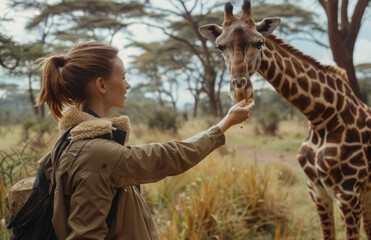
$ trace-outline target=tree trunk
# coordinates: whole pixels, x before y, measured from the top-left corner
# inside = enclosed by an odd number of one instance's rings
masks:
[[[196,118],[198,114],[197,110],[198,110],[199,97],[197,96],[195,96],[194,99],[195,101],[193,111],[193,117]]]
[[[28,89],[30,102],[31,102],[34,114],[37,120],[39,117],[39,110],[37,106],[35,106],[36,103],[35,98],[33,94],[32,83],[32,73],[29,73],[28,76],[29,87]]]
[[[361,21],[369,1],[370,0],[358,0],[353,13],[351,17],[348,16],[348,1],[345,0],[341,1],[341,6],[339,10],[339,0],[319,0],[326,13],[328,21],[328,35],[334,60],[338,66],[343,68],[346,70],[350,85],[357,97],[364,101],[360,92],[359,85],[356,77],[353,59],[354,47],[361,25]]]
[[[208,70],[207,78],[210,80],[207,83],[208,87],[208,91],[207,94],[209,98],[210,108],[211,115],[215,117],[218,116],[218,112],[215,89],[216,75],[216,74],[212,68],[211,67],[209,72]]]

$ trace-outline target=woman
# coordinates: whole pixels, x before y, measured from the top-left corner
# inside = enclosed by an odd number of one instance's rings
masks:
[[[183,141],[174,141],[137,146],[122,146],[125,135],[129,136],[130,128],[129,120],[126,116],[116,115],[108,117],[108,113],[111,108],[125,108],[126,93],[130,86],[125,77],[126,71],[116,49],[110,46],[95,42],[77,44],[63,57],[49,57],[41,60],[42,76],[42,88],[37,100],[38,105],[46,102],[54,119],[59,123],[60,135],[52,151],[40,160],[49,178],[53,176],[52,171],[56,149],[66,132],[70,130],[71,142],[61,155],[56,172],[56,186],[54,204],[53,226],[58,239],[140,239],[158,239],[157,229],[148,208],[135,185],[159,181],[167,176],[180,174],[197,164],[211,152],[225,142],[224,133],[228,128],[247,119],[254,103],[244,107],[242,102],[231,108],[226,116],[215,126],[193,137]]]

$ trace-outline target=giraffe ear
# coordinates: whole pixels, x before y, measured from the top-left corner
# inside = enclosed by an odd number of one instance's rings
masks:
[[[280,19],[278,18],[264,18],[262,21],[256,24],[257,31],[261,33],[263,36],[267,36],[271,34],[277,27],[280,23]]]
[[[203,26],[202,25],[199,29],[199,33],[200,31],[207,39],[213,41],[214,43],[216,39],[222,32],[222,28],[219,26],[215,24],[208,24]]]

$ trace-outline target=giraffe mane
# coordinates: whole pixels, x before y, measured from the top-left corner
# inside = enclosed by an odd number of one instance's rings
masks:
[[[280,38],[273,34],[270,35],[265,37],[271,40],[277,44],[281,47],[298,57],[309,62],[310,63],[315,66],[315,67],[325,71],[329,71],[339,75],[347,82],[349,82],[346,72],[346,70],[340,67],[331,65],[325,65],[321,64],[318,60],[311,56],[305,54],[301,51],[294,47],[290,44],[286,42],[281,38]]]

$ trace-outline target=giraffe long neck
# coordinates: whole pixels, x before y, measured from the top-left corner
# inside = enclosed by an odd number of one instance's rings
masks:
[[[266,37],[266,43],[262,53],[261,64],[258,71],[277,91],[281,95],[285,98],[309,119],[314,125],[318,125],[329,119],[337,112],[344,108],[344,95],[351,90],[348,83],[347,85],[345,72],[334,67],[320,65],[317,61],[310,57],[305,55],[296,49],[273,36]]]

